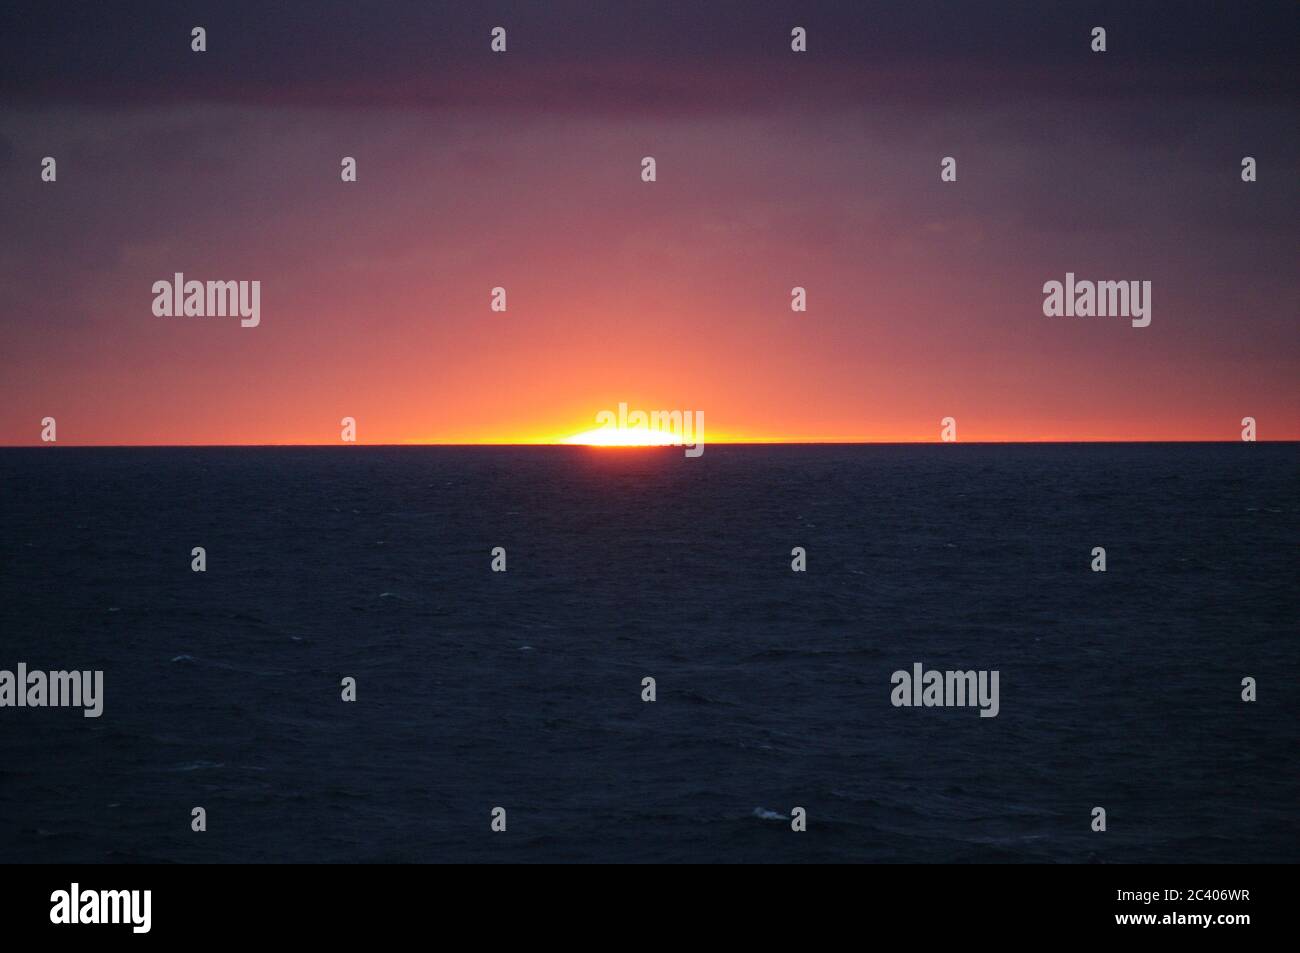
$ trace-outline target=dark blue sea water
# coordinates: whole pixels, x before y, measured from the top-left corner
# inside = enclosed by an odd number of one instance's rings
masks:
[[[580,448],[0,449],[0,668],[104,669],[106,702],[99,720],[65,709],[0,709],[0,861],[1300,861],[1297,771],[1300,447],[1294,444],[710,447],[695,461],[672,449],[607,451]],[[893,708],[890,675],[917,662],[940,669],[998,669],[1001,714],[981,719],[976,708]],[[207,547],[208,572],[190,572],[191,547]],[[791,547],[807,548],[808,573],[790,572]],[[489,572],[492,547],[507,548],[508,572]],[[1092,546],[1107,548],[1108,572],[1090,572]],[[1242,676],[1258,678],[1258,702],[1240,700]],[[489,830],[491,808],[507,808],[507,832]],[[208,831],[190,831],[193,806],[207,808]],[[807,832],[790,831],[793,806],[808,810]],[[357,678],[358,701],[340,700],[342,677]],[[1090,831],[1092,807],[1107,809],[1107,832]],[[643,676],[657,679],[658,701],[641,701]]]

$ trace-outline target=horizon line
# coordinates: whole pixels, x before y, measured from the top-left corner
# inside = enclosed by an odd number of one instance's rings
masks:
[[[56,441],[47,443],[13,444],[0,444],[0,450],[33,449],[61,446],[65,449],[290,449],[423,448],[522,448],[526,447],[582,449],[604,451],[625,451],[648,450],[664,451],[681,450],[690,444],[644,445],[627,445],[617,446],[552,442],[414,442],[388,443],[230,443],[172,444],[125,443],[121,444],[97,443],[60,443]],[[823,441],[778,440],[770,441],[705,441],[703,446],[869,446],[1026,445],[1151,444],[1170,444],[1300,443],[1300,438],[1247,441],[1228,439],[1102,439],[984,440],[848,441],[837,440]]]

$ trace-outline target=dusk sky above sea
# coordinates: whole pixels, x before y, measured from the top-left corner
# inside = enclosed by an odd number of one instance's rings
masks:
[[[40,445],[42,417],[57,418],[59,444],[333,444],[344,416],[357,419],[357,443],[547,443],[592,428],[603,409],[704,411],[710,441],[934,441],[950,415],[963,441],[1239,440],[1243,416],[1257,419],[1259,440],[1300,439],[1300,315],[1296,4],[1188,3],[1176,14],[1129,3],[1007,4],[1015,16],[974,3],[572,2],[421,3],[137,3],[129,14],[107,5],[7,3],[0,18],[0,446]],[[261,281],[261,324],[242,328],[237,317],[157,317],[151,285],[181,272],[187,279]],[[1151,325],[1134,328],[1126,317],[1045,317],[1043,285],[1070,273],[1082,280],[1151,281]],[[792,27],[807,28],[808,52],[790,51]],[[357,158],[357,182],[340,181],[341,157]],[[505,314],[488,308],[494,286],[509,290]],[[1092,27],[1107,28],[1107,52],[1089,50]],[[508,52],[489,50],[494,26],[508,30]],[[657,182],[641,181],[641,157],[656,157]],[[190,51],[192,27],[207,29],[207,52]],[[957,181],[940,181],[942,157],[957,158]],[[807,312],[791,312],[793,286],[807,288]],[[57,181],[41,181],[42,157],[57,157]],[[1257,159],[1258,181],[1242,182],[1242,157]]]

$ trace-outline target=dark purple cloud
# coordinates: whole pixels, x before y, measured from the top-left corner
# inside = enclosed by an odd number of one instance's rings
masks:
[[[890,101],[921,108],[968,102],[1060,101],[1094,103],[1140,98],[1235,97],[1295,102],[1297,5],[1291,2],[1169,3],[914,2],[878,5],[859,2],[577,2],[321,2],[305,5],[223,0],[219,3],[151,2],[82,5],[18,2],[0,12],[0,96],[31,108],[62,100],[120,105],[186,101],[311,105],[327,108],[361,104],[508,110],[561,109],[622,114],[751,110],[777,104],[832,108]],[[810,53],[797,59],[788,54],[789,29],[796,24],[809,29]],[[488,51],[489,29],[498,24],[509,30],[510,52],[496,57]],[[1089,30],[1098,24],[1108,29],[1109,51],[1101,58],[1087,50]],[[208,28],[210,49],[202,57],[189,52],[189,30],[197,24]]]

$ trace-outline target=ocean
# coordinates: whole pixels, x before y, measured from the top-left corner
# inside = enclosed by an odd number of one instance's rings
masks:
[[[711,446],[696,460],[673,448],[606,450],[580,447],[40,448],[0,450],[0,668],[103,670],[103,716],[67,708],[0,708],[0,862],[1294,862],[1300,859],[1297,772],[1300,444],[1212,444]],[[1001,700],[996,718],[971,707],[895,707],[890,675],[919,663],[928,669],[998,671]],[[206,572],[191,572],[192,548],[206,549]],[[1106,548],[1107,571],[1092,572],[1093,547]],[[793,547],[806,550],[807,572],[791,571]],[[506,550],[506,572],[491,572],[493,547]],[[1257,701],[1242,701],[1244,677],[1257,679]],[[506,809],[506,831],[491,830],[493,807]],[[206,831],[191,830],[193,808],[205,808]],[[356,701],[342,700],[342,679],[355,678]],[[1106,810],[1106,831],[1092,831],[1094,807]],[[806,831],[791,830],[794,808],[806,811]],[[642,701],[643,678],[655,679],[656,700]]]

